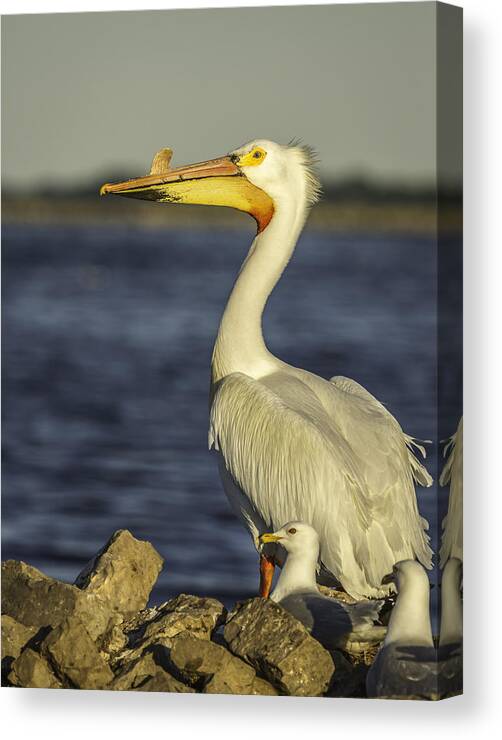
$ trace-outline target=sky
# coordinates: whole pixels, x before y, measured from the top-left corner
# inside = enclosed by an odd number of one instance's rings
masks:
[[[361,174],[382,181],[430,182],[435,176],[435,3],[413,3],[176,11],[160,11],[10,16],[2,18],[2,170],[4,186],[35,189],[45,184],[83,184],[119,172],[137,176],[148,171],[154,152],[167,145],[174,150],[173,166],[223,154],[254,138],[266,138],[285,143],[296,136],[314,147],[319,155],[323,177],[333,179]]]

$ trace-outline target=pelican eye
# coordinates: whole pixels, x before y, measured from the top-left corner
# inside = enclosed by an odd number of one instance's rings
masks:
[[[290,528],[288,531],[288,533],[293,535],[297,532],[296,528]]]
[[[261,165],[268,153],[261,147],[256,147],[244,155],[241,156],[237,163],[240,166],[256,166]]]

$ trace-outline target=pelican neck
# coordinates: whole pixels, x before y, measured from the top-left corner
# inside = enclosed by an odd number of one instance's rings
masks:
[[[272,371],[279,361],[267,350],[262,331],[262,317],[268,298],[281,276],[293,253],[307,215],[306,204],[297,204],[292,200],[276,203],[274,215],[266,228],[257,234],[241,267],[222,316],[212,357],[212,382],[215,383],[232,372],[242,372],[254,377],[259,377]]]

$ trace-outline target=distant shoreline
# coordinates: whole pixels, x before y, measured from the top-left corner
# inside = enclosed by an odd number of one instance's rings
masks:
[[[250,221],[247,215],[225,208],[215,208],[199,206],[163,207],[159,204],[122,199],[81,197],[61,198],[22,196],[7,196],[2,199],[2,224],[48,224],[121,226],[128,225],[154,229],[171,228],[206,228],[210,226],[235,229],[249,228]],[[320,231],[339,232],[415,233],[432,235],[438,230],[438,210],[435,202],[413,201],[373,201],[343,198],[339,202],[324,201],[314,207],[308,221],[308,228]],[[462,233],[462,210],[460,205],[454,202],[447,202],[441,207],[440,224],[442,233]]]

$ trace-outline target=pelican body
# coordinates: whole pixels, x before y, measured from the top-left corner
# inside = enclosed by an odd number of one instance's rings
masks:
[[[381,403],[355,381],[339,376],[328,380],[284,362],[268,350],[262,332],[262,316],[268,298],[291,257],[310,210],[320,193],[310,149],[296,145],[283,146],[266,140],[255,140],[219,159],[169,170],[169,157],[157,156],[150,176],[102,186],[101,192],[171,203],[195,203],[233,207],[253,215],[258,230],[239,273],[221,319],[211,362],[209,445],[216,452],[223,485],[231,505],[251,533],[257,550],[261,533],[278,529],[284,521],[298,520],[312,525],[319,535],[321,565],[353,598],[380,597],[390,590],[380,582],[398,560],[417,558],[428,569],[432,563],[426,522],[418,512],[414,481],[430,486],[431,478],[412,452],[413,441]],[[266,595],[271,583],[270,558],[262,557],[262,595]],[[280,547],[271,559],[281,561]]]

